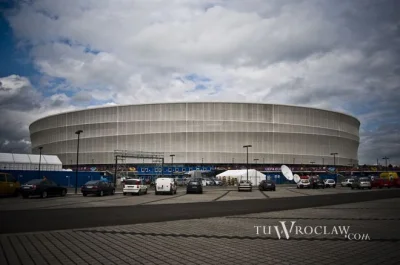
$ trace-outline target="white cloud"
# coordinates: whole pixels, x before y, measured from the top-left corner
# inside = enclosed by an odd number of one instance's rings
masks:
[[[375,122],[384,123],[396,117],[398,108],[394,103],[400,99],[398,94],[400,70],[398,48],[400,41],[397,33],[399,20],[393,13],[396,8],[383,4],[369,7],[358,2],[304,1],[220,0],[216,1],[184,0],[165,1],[157,0],[148,1],[112,0],[69,1],[41,0],[29,4],[21,3],[18,10],[7,15],[16,37],[22,44],[30,44],[33,61],[44,77],[43,84],[47,85],[52,78],[62,78],[65,82],[52,87],[53,96],[45,99],[47,106],[57,105],[56,111],[70,108],[77,101],[92,105],[92,100],[114,104],[126,104],[150,102],[191,100],[220,100],[299,104],[336,110],[360,115],[363,126],[369,127]],[[207,82],[185,79],[188,74],[195,74],[211,79]],[[367,162],[371,159],[364,151],[359,154]],[[368,103],[369,113],[363,113],[364,105]],[[42,113],[54,112],[45,106]],[[388,111],[383,115],[380,110],[387,107]],[[203,89],[194,89],[198,85],[204,85]],[[67,91],[74,94],[71,98],[66,95]]]

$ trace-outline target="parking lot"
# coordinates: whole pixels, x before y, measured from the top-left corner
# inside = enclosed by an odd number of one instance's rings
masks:
[[[111,226],[80,229],[0,235],[0,264],[208,264],[345,264],[397,264],[400,259],[399,242],[400,198],[299,209],[223,217]],[[304,235],[292,231],[288,238],[282,233],[282,239],[278,238],[274,231],[257,233],[256,226],[264,227],[280,225],[279,221],[293,222],[303,228],[325,226],[330,233],[334,227],[345,226],[349,228],[347,234],[314,234]],[[364,240],[353,240],[346,236],[351,234],[368,235]],[[290,189],[282,189],[281,193],[290,193]],[[324,191],[307,191],[303,193],[325,192]],[[337,189],[337,192],[346,192],[346,189]],[[65,200],[74,200],[72,195]]]
[[[0,211],[5,210],[53,209],[66,208],[101,207],[140,205],[173,204],[222,201],[258,199],[262,200],[280,198],[307,196],[315,195],[349,193],[374,192],[378,189],[366,190],[352,190],[349,188],[341,187],[321,189],[298,189],[294,186],[277,186],[276,191],[260,191],[254,188],[252,192],[238,192],[235,187],[224,187],[206,186],[204,190],[203,194],[186,194],[186,187],[179,187],[176,195],[155,195],[153,190],[149,190],[148,194],[139,196],[123,195],[121,191],[112,196],[105,196],[101,197],[95,196],[91,196],[83,197],[78,189],[78,195],[74,195],[74,190],[70,189],[66,197],[55,197],[42,199],[38,198],[22,199],[21,197],[3,198],[0,199]]]

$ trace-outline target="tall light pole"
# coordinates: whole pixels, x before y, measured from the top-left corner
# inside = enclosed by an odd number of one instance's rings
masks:
[[[322,165],[324,168],[324,158],[322,158]]]
[[[175,155],[174,154],[170,154],[171,160],[172,174],[174,176],[173,160]]]
[[[76,166],[75,187],[75,194],[77,194],[78,178],[78,173],[79,157],[79,148],[80,134],[83,133],[83,130],[79,130],[74,133],[78,135],[77,144],[77,155]]]
[[[204,158],[202,158],[202,162],[201,166],[203,167],[203,164]]]
[[[248,148],[253,146],[251,145],[246,145],[242,147],[245,148],[246,148],[247,158],[246,162],[247,174],[247,182],[248,180],[248,168],[249,170],[248,165]]]
[[[257,159],[254,159],[256,166],[257,169],[257,164],[259,163],[257,163],[259,159],[255,158]]]
[[[387,164],[389,159],[391,158],[389,158],[385,156],[386,157],[381,158],[386,161],[386,165],[385,163],[386,167],[386,171],[388,171],[388,164]]]
[[[332,153],[330,154],[334,156],[334,166],[335,170],[336,184],[338,182],[337,177],[336,161],[336,155],[338,155],[338,153]]]
[[[38,148],[40,152],[39,160],[39,164],[38,173],[39,175],[39,180],[41,177],[41,154],[43,147],[41,146],[39,147]]]

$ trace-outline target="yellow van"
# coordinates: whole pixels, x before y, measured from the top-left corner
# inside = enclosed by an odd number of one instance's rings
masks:
[[[398,179],[398,174],[395,172],[384,172],[380,174],[380,178],[385,179]]]
[[[19,195],[20,188],[20,184],[12,175],[8,173],[4,173],[0,172],[0,196],[6,196],[10,195],[17,196]]]

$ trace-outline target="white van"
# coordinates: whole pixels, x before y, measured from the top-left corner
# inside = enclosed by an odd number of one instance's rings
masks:
[[[155,195],[158,195],[164,193],[168,193],[172,195],[177,193],[177,186],[173,178],[158,178],[157,180],[156,178],[155,189]]]

